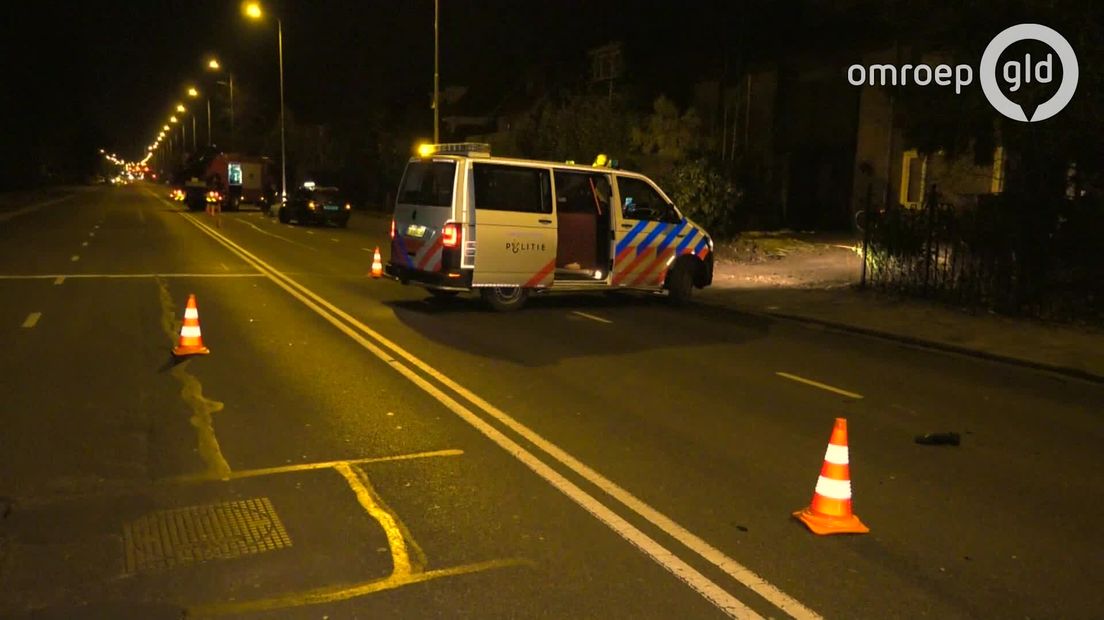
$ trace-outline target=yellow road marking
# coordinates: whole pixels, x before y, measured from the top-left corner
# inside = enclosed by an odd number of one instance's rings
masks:
[[[635,546],[726,614],[733,617],[759,618],[759,614],[727,592],[721,587],[545,463],[529,451],[396,359],[389,353],[352,329],[352,325],[464,398],[593,484],[786,613],[797,619],[820,619],[818,614],[660,512],[576,459],[513,418],[449,378],[315,293],[266,263],[236,243],[190,215],[183,214],[189,222],[267,275],[272,282],[287,292],[444,405],[489,439],[505,450],[616,533]]]
[[[22,324],[22,328],[33,328],[37,323],[42,316],[42,312],[31,312]]]
[[[392,576],[408,576],[414,572],[415,568],[412,564],[403,533],[399,528],[398,521],[390,512],[382,508],[374,491],[365,477],[355,472],[351,466],[345,463],[341,463],[335,466],[336,471],[344,477],[354,492],[361,506],[367,511],[369,515],[379,523],[386,535],[391,553],[393,567]]]
[[[505,559],[488,561],[435,570],[421,572],[400,576],[395,575],[350,586],[329,586],[287,595],[249,601],[236,601],[195,606],[188,609],[189,614],[198,617],[224,615],[241,615],[272,610],[342,601],[366,595],[441,578],[515,566],[535,566],[531,561],[517,559]]]
[[[230,475],[231,470],[221,451],[213,426],[213,414],[223,409],[223,403],[207,398],[203,395],[201,382],[187,370],[187,362],[173,365],[171,373],[182,385],[180,396],[193,412],[189,422],[196,429],[199,453],[206,466],[209,476],[225,479]],[[174,314],[174,305],[166,284],[163,280],[157,279],[162,314],[161,319],[162,329],[171,341],[176,337],[173,318]]]
[[[409,460],[436,457],[459,456],[463,454],[463,450],[455,449],[440,450],[389,456],[319,462],[233,471],[224,479],[231,480],[271,475],[335,468],[339,465],[356,465]],[[211,477],[205,474],[179,476],[165,479],[163,483],[188,483],[210,481]]]
[[[600,317],[586,313],[578,311],[573,311],[572,314],[573,314],[602,323],[611,324],[613,323],[613,321]]]
[[[809,379],[804,378],[796,375],[779,371],[775,373],[778,376],[821,389],[855,399],[864,399],[862,395]]]
[[[268,277],[264,274],[255,272],[249,273],[158,273],[136,274],[36,274],[32,275],[0,274],[0,280],[56,279],[55,283],[59,284],[67,278],[81,278],[88,279],[92,278],[107,279],[160,278],[231,278]]]

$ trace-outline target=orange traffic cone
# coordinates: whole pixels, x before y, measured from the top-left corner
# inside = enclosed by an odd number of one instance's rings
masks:
[[[817,535],[849,533],[868,533],[869,529],[852,512],[852,498],[849,469],[849,459],[846,418],[836,418],[834,426],[821,471],[810,506],[792,514]]]
[[[184,315],[184,319],[179,338],[178,344],[172,351],[174,356],[184,356],[209,353],[209,349],[204,346],[202,340],[195,295],[190,293]]]
[[[378,245],[374,250],[373,261],[371,267],[371,278],[378,278],[382,277],[383,269],[381,256]]]

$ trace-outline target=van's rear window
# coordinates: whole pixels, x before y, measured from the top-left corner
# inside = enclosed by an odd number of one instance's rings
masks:
[[[450,206],[452,202],[456,162],[435,162],[413,162],[408,164],[402,180],[398,199],[398,203],[428,206]]]

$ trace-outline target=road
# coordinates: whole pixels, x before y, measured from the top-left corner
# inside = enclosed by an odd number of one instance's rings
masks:
[[[10,206],[0,226],[0,384],[5,406],[0,451],[0,617],[284,617],[811,618],[1092,618],[1104,616],[1104,596],[1094,576],[1104,572],[1103,385],[761,317],[705,304],[675,310],[657,296],[542,296],[520,312],[495,315],[471,300],[431,301],[421,289],[366,277],[374,246],[386,247],[388,218],[357,212],[348,229],[281,225],[255,211],[222,214],[221,221],[181,211],[158,185],[86,188],[64,199]],[[854,508],[872,533],[855,536],[815,537],[790,515],[809,503],[836,417],[848,419]],[[189,293],[197,296],[203,338],[211,353],[174,364],[171,353]],[[914,435],[942,430],[963,433],[959,447],[916,445]]]

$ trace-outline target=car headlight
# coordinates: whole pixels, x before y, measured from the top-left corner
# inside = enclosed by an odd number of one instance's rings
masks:
[[[308,208],[313,212],[316,208],[316,203],[313,201],[309,201],[308,204]]]

